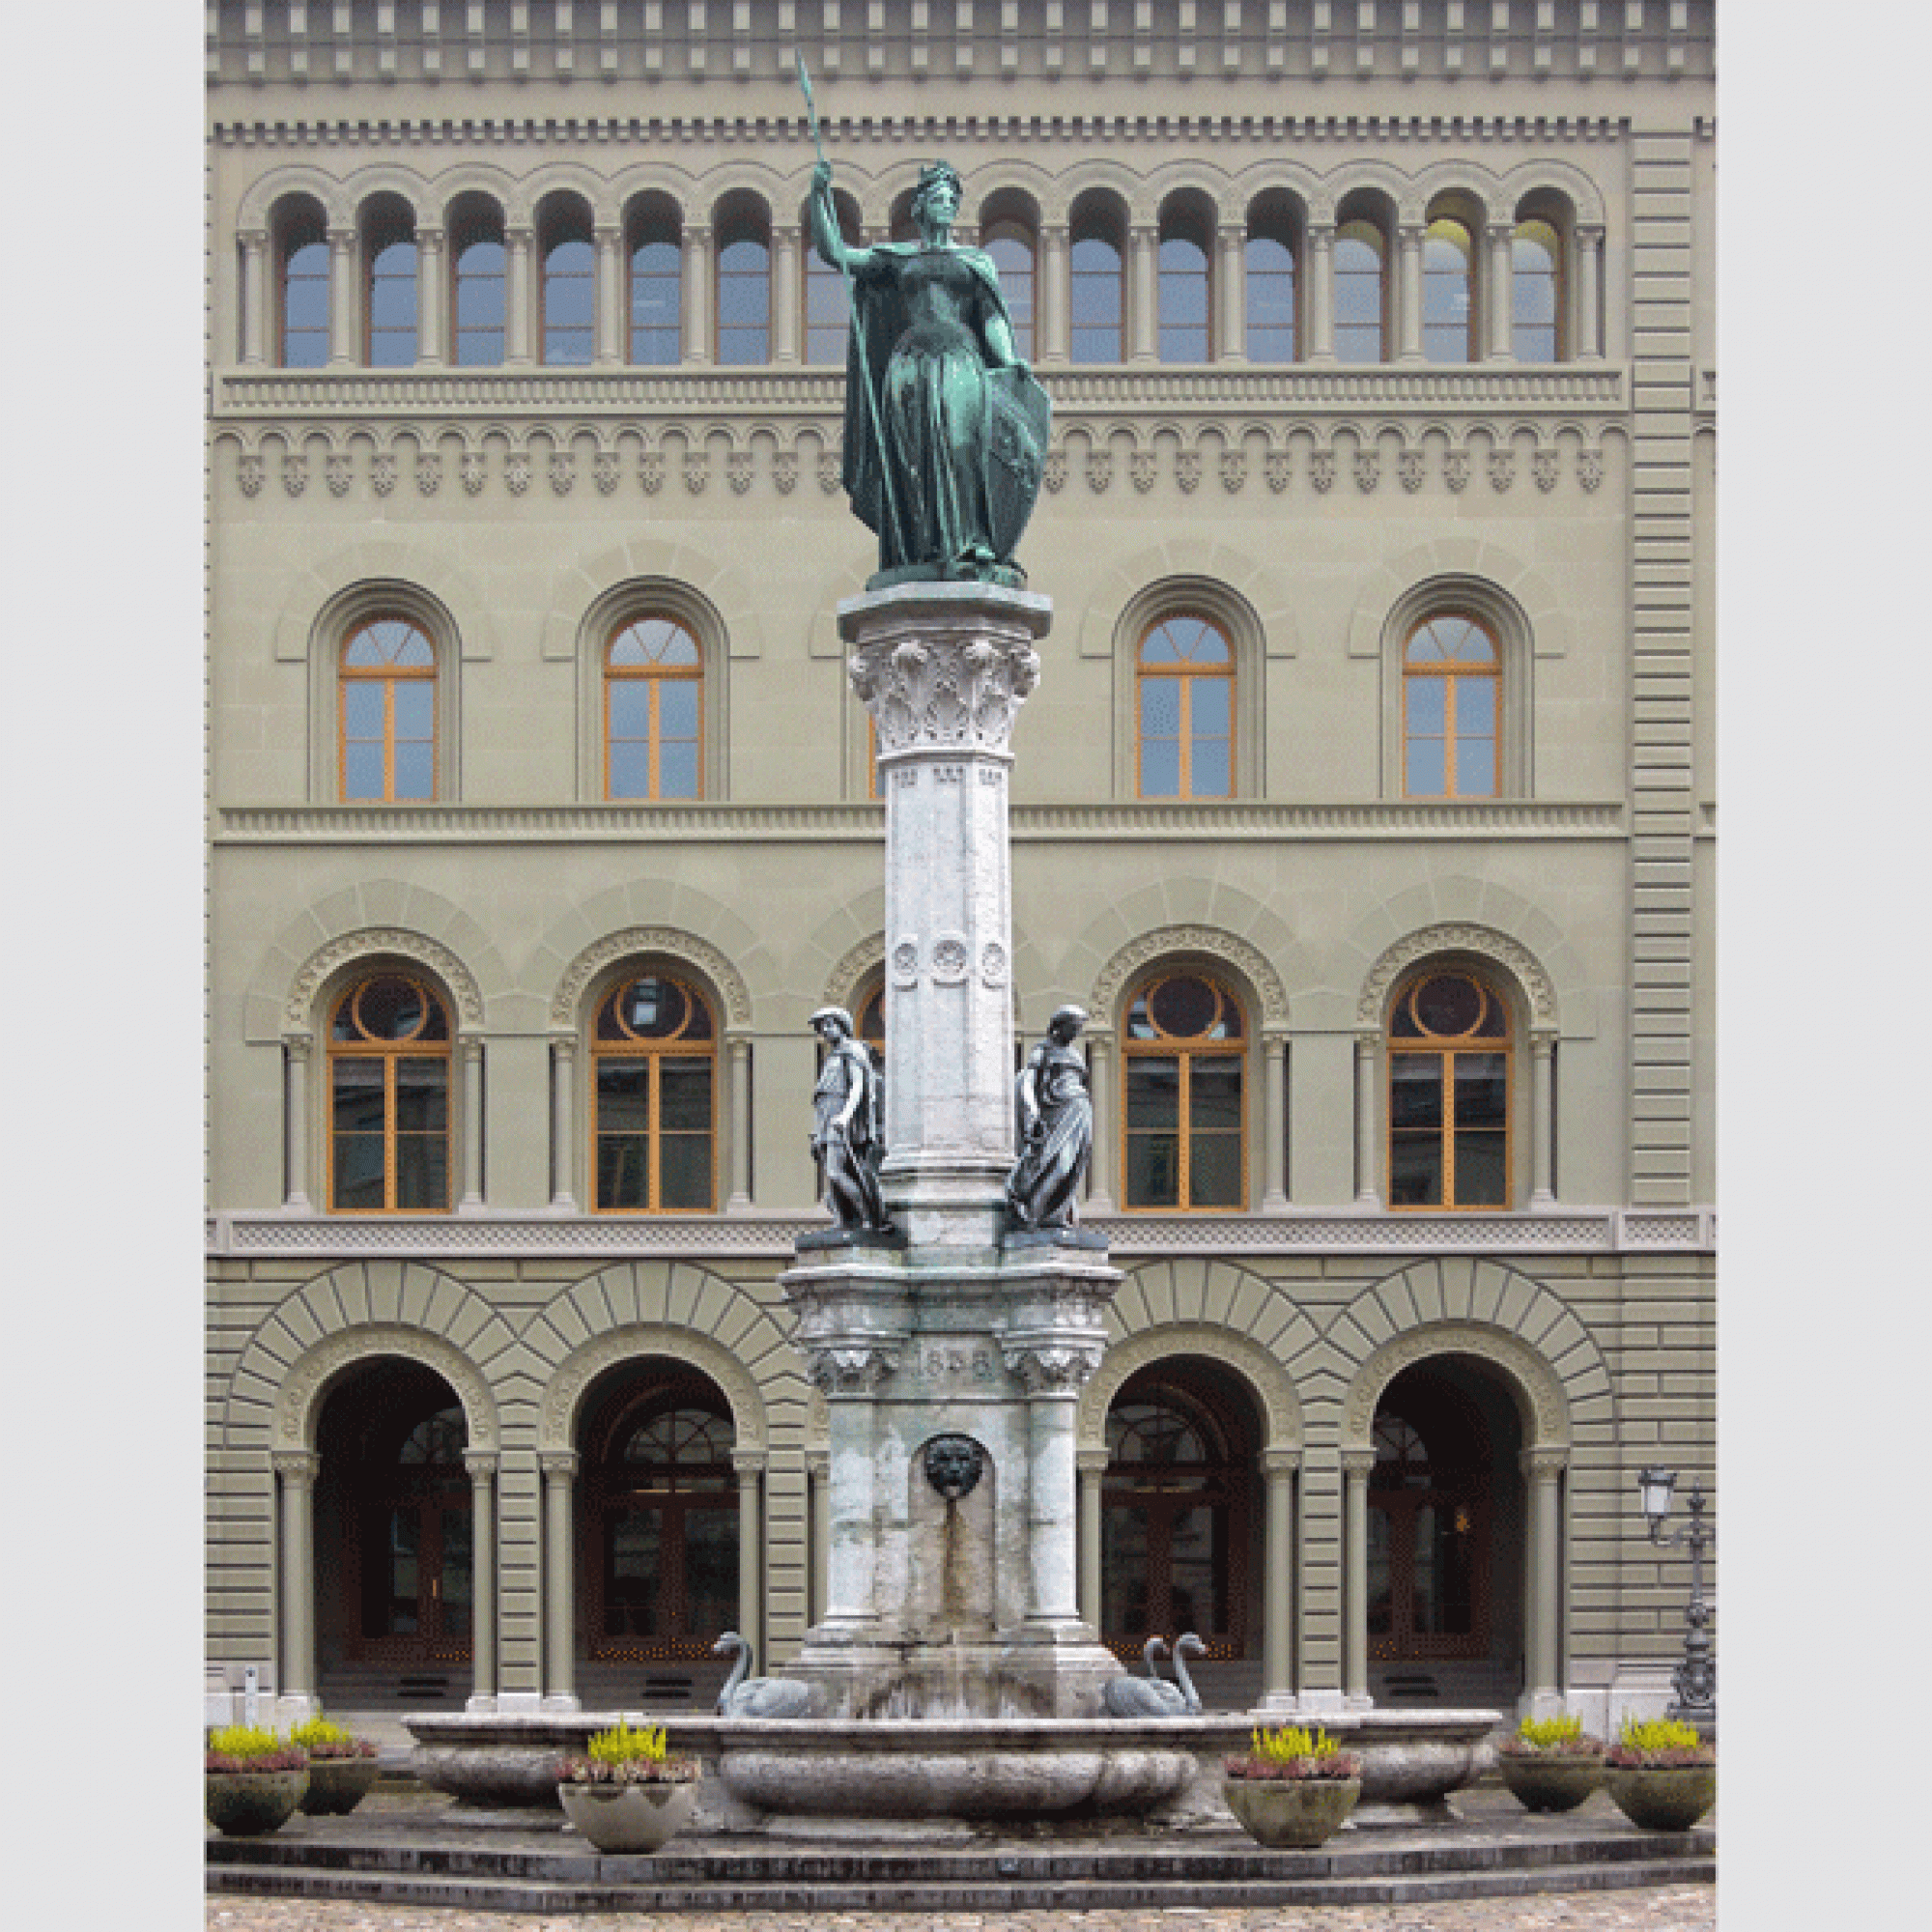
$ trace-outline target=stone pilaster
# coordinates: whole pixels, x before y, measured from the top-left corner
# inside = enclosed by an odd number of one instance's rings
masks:
[[[465,1450],[464,1461],[471,1482],[472,1511],[472,1688],[467,1708],[472,1712],[487,1713],[496,1711],[497,1684],[497,1535],[495,1492],[498,1457],[495,1451]]]

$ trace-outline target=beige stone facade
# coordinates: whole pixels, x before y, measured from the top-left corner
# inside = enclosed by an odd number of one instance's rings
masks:
[[[364,10],[223,0],[209,10],[211,812],[208,1640],[212,1682],[344,1705],[376,1695],[517,1708],[703,1697],[709,1609],[782,1659],[825,1602],[824,1421],[776,1285],[799,1234],[822,1224],[807,1145],[817,1007],[862,1008],[886,972],[881,815],[834,611],[874,565],[838,483],[842,375],[799,222],[813,157],[794,71],[803,53],[854,232],[889,237],[921,163],[943,153],[966,177],[965,232],[1031,258],[1030,355],[1056,406],[1052,455],[1021,559],[1055,610],[1011,776],[1016,1044],[1069,1000],[1087,1008],[1097,1132],[1086,1215],[1127,1276],[1080,1418],[1082,1610],[1117,1642],[1198,1624],[1210,1703],[1490,1698],[1527,1709],[1659,1701],[1682,1638],[1683,1570],[1645,1542],[1635,1471],[1714,1475],[1714,43],[1709,0],[1313,0],[412,4]],[[671,1173],[672,1102],[653,1086],[637,1144],[666,1205],[624,1196],[607,1003],[634,980],[682,985],[708,1012],[693,1163]],[[1415,1139],[1405,1001],[1435,973],[1489,996],[1484,1129],[1461,1129],[1472,1203],[1433,1202]],[[1189,1131],[1228,1158],[1173,1178],[1145,998],[1163,980],[1218,988],[1233,1029],[1196,1043],[1221,1068]],[[692,735],[651,713],[653,796],[618,796],[612,637],[655,617],[689,639]],[[1164,793],[1151,632],[1176,616],[1212,627],[1229,730],[1186,711],[1200,796]],[[1488,639],[1483,704],[1431,736],[1414,639],[1448,616]],[[356,1052],[345,998],[380,981],[440,1006],[442,1037]],[[432,1206],[338,1198],[367,1130],[378,1187],[428,1171]],[[355,696],[352,642],[411,637],[420,664],[372,669]],[[663,1435],[720,1420],[682,1490]],[[1434,785],[1423,741],[1449,738],[1482,779]],[[1131,1457],[1184,1440],[1182,1502]]]

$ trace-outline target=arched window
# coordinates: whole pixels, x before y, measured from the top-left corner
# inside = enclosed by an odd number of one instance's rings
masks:
[[[1162,211],[1157,248],[1157,311],[1158,359],[1164,363],[1205,363],[1210,356],[1210,299],[1209,256],[1214,226],[1207,211],[1185,206]]]
[[[1374,221],[1359,219],[1348,221],[1337,230],[1333,253],[1335,351],[1339,360],[1348,363],[1377,363],[1385,358],[1386,285],[1386,246],[1382,231]]]
[[[547,204],[538,216],[537,236],[540,258],[541,361],[552,366],[586,366],[594,359],[595,251],[590,210],[573,199],[559,198]]]
[[[1496,640],[1480,621],[1463,613],[1435,614],[1416,628],[1406,643],[1403,665],[1403,764],[1405,796],[1421,798],[1492,798],[1497,796],[1501,660]]]
[[[1182,969],[1145,981],[1130,1005],[1124,1038],[1123,1166],[1126,1208],[1237,1209],[1246,1202],[1243,1073],[1246,1030],[1239,1001],[1204,972]]]
[[[696,799],[702,795],[703,674],[700,647],[689,630],[670,617],[654,614],[627,621],[610,639],[605,656],[606,797],[612,799]]]
[[[1435,363],[1461,364],[1477,360],[1477,306],[1475,298],[1474,243],[1470,227],[1462,220],[1447,217],[1432,220],[1425,231],[1422,247],[1423,314],[1423,345],[1425,360]]]
[[[1000,287],[1011,317],[1015,343],[1018,354],[1031,361],[1035,354],[1035,316],[1036,250],[1034,226],[1015,214],[989,214],[982,229],[981,245],[993,261],[998,273]]]
[[[1547,363],[1560,360],[1565,353],[1562,326],[1564,292],[1562,277],[1563,243],[1558,229],[1548,219],[1534,218],[1519,222],[1512,237],[1512,350],[1520,362]]]
[[[809,364],[842,365],[846,357],[849,323],[849,298],[844,274],[823,262],[812,242],[809,220],[805,225],[804,331],[805,360]],[[861,246],[862,233],[856,205],[835,189],[834,198],[841,239],[851,247]]]
[[[761,208],[742,207],[722,214],[717,225],[717,360],[723,365],[763,364],[770,359],[771,296],[769,222]]]
[[[437,658],[430,639],[418,626],[398,615],[382,615],[364,622],[343,641],[339,673],[339,793],[344,802],[391,802],[434,799],[437,785]]]
[[[1188,611],[1163,617],[1141,640],[1137,668],[1137,789],[1140,796],[1153,798],[1226,798],[1234,796],[1234,747],[1235,656],[1229,638],[1211,619]]]
[[[1252,362],[1291,362],[1298,354],[1297,286],[1298,240],[1292,209],[1279,197],[1259,201],[1250,213],[1245,248],[1246,298],[1246,355]]]
[[[324,213],[319,205],[302,200],[282,211],[276,225],[276,249],[278,270],[280,363],[287,368],[312,368],[326,366],[329,353],[329,292],[330,253]]]
[[[714,1383],[696,1372],[656,1365],[617,1389],[593,1419],[586,1459],[584,1499],[587,1518],[588,1628],[591,1656],[600,1661],[659,1662],[706,1658],[720,1632],[739,1624],[738,1485],[731,1459],[735,1434],[728,1406]]]
[[[400,972],[382,972],[356,981],[340,996],[329,1018],[327,1053],[330,1118],[328,1204],[337,1212],[446,1211],[450,1207],[451,1030],[444,1003],[425,980]]]
[[[417,252],[413,213],[396,197],[384,196],[365,212],[363,222],[363,258],[365,266],[365,358],[371,367],[408,367],[417,360]]]
[[[506,341],[506,262],[501,211],[477,197],[460,204],[448,222],[455,361],[461,366],[494,366],[503,363]]]
[[[1118,363],[1124,360],[1124,254],[1121,223],[1113,211],[1101,207],[1076,213],[1071,225],[1070,270],[1071,360],[1076,363]]]
[[[600,1002],[592,1028],[594,1116],[594,1208],[600,1211],[707,1211],[715,1208],[715,1097],[716,1029],[708,1003],[695,987],[655,971],[620,981]]]
[[[1482,978],[1462,969],[1440,968],[1415,975],[1400,988],[1391,1007],[1388,1034],[1389,1203],[1393,1208],[1500,1208],[1509,1204],[1511,1064],[1510,1017],[1506,1003]]]
[[[650,202],[633,211],[629,236],[630,257],[629,361],[649,366],[675,366],[682,357],[683,238],[675,210]]]

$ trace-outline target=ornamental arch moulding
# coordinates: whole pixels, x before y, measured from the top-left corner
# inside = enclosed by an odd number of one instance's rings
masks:
[[[1251,1393],[1263,1417],[1264,1435],[1261,1453],[1286,1451],[1298,1454],[1305,1440],[1302,1414],[1292,1379],[1279,1355],[1249,1336],[1232,1328],[1211,1322],[1178,1322],[1143,1330],[1109,1347],[1098,1368],[1080,1395],[1076,1425],[1076,1448],[1092,1452],[1106,1449],[1106,1417],[1122,1385],[1136,1373],[1153,1363],[1179,1357],[1206,1358],[1230,1370]],[[1208,1264],[1208,1276],[1225,1275],[1237,1285],[1246,1271],[1216,1261]]]
[[[291,662],[313,658],[331,638],[327,623],[344,615],[340,600],[364,598],[378,592],[423,603],[425,615],[441,621],[464,659],[492,659],[498,654],[498,633],[489,599],[474,575],[449,561],[446,549],[421,537],[363,538],[323,554],[309,556],[295,579],[276,619],[272,648],[276,659]]]
[[[1414,547],[1382,562],[1369,579],[1350,617],[1348,646],[1350,656],[1374,658],[1383,650],[1396,612],[1410,607],[1417,597],[1436,587],[1459,587],[1514,614],[1534,657],[1562,657],[1575,642],[1575,622],[1548,579],[1525,559],[1492,540],[1451,534]],[[1506,435],[1513,440],[1515,426]]]
[[[691,933],[668,925],[631,926],[609,933],[584,948],[573,958],[557,983],[550,1005],[550,1025],[553,1035],[571,1034],[587,1021],[590,991],[606,973],[630,959],[656,958],[685,967],[696,975],[720,1005],[727,1031],[749,1031],[753,1015],[749,988],[735,966],[718,948]]]
[[[538,210],[554,196],[574,196],[585,205],[597,226],[613,226],[621,219],[621,206],[609,177],[574,160],[548,158],[519,183],[518,193],[532,224]]]
[[[643,532],[559,568],[540,648],[547,659],[567,659],[578,653],[585,639],[585,628],[605,603],[653,586],[689,603],[693,619],[710,627],[722,659],[763,656],[764,642],[759,602],[750,579],[738,565],[714,553],[672,538]],[[735,431],[725,433],[731,448],[740,446]]]
[[[1293,657],[1299,650],[1298,627],[1291,598],[1275,571],[1249,554],[1222,544],[1174,541],[1151,545],[1128,554],[1110,567],[1088,598],[1077,641],[1080,656],[1114,657],[1141,601],[1161,585],[1182,582],[1211,586],[1230,603],[1230,612],[1245,611],[1256,629],[1263,654],[1272,658]]]
[[[298,163],[274,168],[250,185],[238,205],[235,226],[240,234],[267,228],[277,205],[291,195],[306,195],[321,203],[330,228],[348,228],[355,220],[356,199],[347,184],[311,164]]]
[[[377,196],[391,195],[408,205],[418,226],[434,226],[440,220],[440,212],[434,202],[427,182],[421,172],[387,162],[356,170],[345,180],[342,190],[359,217]]]
[[[1571,1446],[1569,1407],[1561,1378],[1538,1350],[1503,1330],[1469,1321],[1444,1321],[1414,1330],[1381,1346],[1351,1379],[1344,1403],[1342,1443],[1343,1453],[1372,1451],[1375,1409],[1388,1384],[1405,1369],[1451,1355],[1476,1359],[1497,1373],[1513,1396],[1522,1420],[1526,1449],[1567,1451]]]
[[[1552,1036],[1561,1030],[1555,986],[1544,965],[1525,945],[1502,932],[1475,923],[1453,922],[1435,924],[1407,934],[1382,951],[1361,984],[1355,1018],[1358,1033],[1379,1032],[1397,981],[1409,967],[1427,958],[1459,954],[1482,959],[1504,971],[1522,999],[1532,1031]]]
[[[459,1034],[474,1036],[485,1030],[485,1000],[474,977],[460,957],[447,948],[418,932],[400,927],[369,927],[347,933],[312,952],[291,982],[282,1012],[283,1037],[319,1033],[324,1009],[336,985],[360,964],[401,960],[423,968],[436,978],[456,1008]]]
[[[1554,194],[1565,198],[1578,226],[1602,228],[1606,218],[1602,191],[1592,178],[1572,163],[1551,157],[1540,157],[1510,169],[1497,180],[1492,218],[1514,220],[1517,210],[1531,196]]]
[[[1289,1001],[1281,980],[1267,956],[1246,939],[1215,926],[1194,923],[1167,925],[1143,933],[1116,951],[1096,976],[1088,1005],[1095,1031],[1115,1031],[1126,986],[1145,968],[1164,960],[1205,959],[1231,970],[1240,983],[1239,987],[1255,1004],[1263,1032],[1287,1032],[1290,1022]]]
[[[494,204],[503,217],[506,227],[526,224],[529,209],[524,204],[521,178],[505,169],[486,163],[466,160],[441,171],[429,179],[425,198],[425,216],[440,225],[446,225],[450,211],[467,195]]]

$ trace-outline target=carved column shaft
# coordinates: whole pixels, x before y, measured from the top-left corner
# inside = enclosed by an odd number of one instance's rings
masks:
[[[1525,1630],[1525,1696],[1551,1709],[1560,1701],[1564,1674],[1560,1653],[1561,1609],[1562,1490],[1564,1459],[1560,1453],[1544,1450],[1524,1450],[1520,1461],[1528,1485]]]
[[[272,1463],[279,1485],[279,1590],[281,1601],[282,1640],[276,1690],[279,1699],[309,1699],[315,1690],[314,1559],[313,1492],[320,1460],[312,1451],[275,1452]]]
[[[684,229],[681,269],[683,360],[688,363],[708,363],[713,360],[712,332],[712,282],[713,232],[706,225],[689,225]]]
[[[773,362],[783,365],[797,364],[801,358],[800,339],[803,299],[801,289],[802,260],[800,236],[787,228],[779,228],[773,234],[772,260],[772,335]]]
[[[1555,1144],[1554,1093],[1554,1037],[1547,1034],[1536,1034],[1531,1038],[1532,1065],[1531,1128],[1532,1173],[1531,1207],[1554,1206],[1553,1182]]]
[[[1099,1033],[1091,1028],[1086,1033],[1090,1091],[1094,1120],[1088,1179],[1087,1211],[1097,1215],[1115,1212],[1114,1152],[1116,1128],[1114,1088],[1117,1044],[1111,1032]]]
[[[1288,1452],[1268,1451],[1263,1457],[1265,1495],[1264,1576],[1264,1698],[1284,1702],[1293,1698],[1297,1686],[1293,1640],[1296,1555],[1293,1528],[1293,1499],[1297,1460]]]
[[[243,365],[262,365],[268,358],[269,306],[268,269],[270,257],[270,238],[266,230],[252,230],[241,234],[242,259],[240,354]]]
[[[465,1451],[464,1460],[470,1478],[472,1494],[472,1708],[494,1705],[497,1692],[497,1532],[495,1503],[495,1480],[497,1459],[494,1452]]]
[[[505,236],[505,359],[507,364],[527,365],[533,360],[532,343],[536,302],[533,269],[536,238],[530,229],[509,229]]]
[[[1491,361],[1514,361],[1513,232],[1507,223],[1494,223],[1486,229],[1482,238],[1487,270],[1484,285],[1484,311],[1486,323],[1486,355]]]
[[[825,1616],[829,1604],[829,1576],[831,1511],[830,1486],[831,1460],[828,1452],[808,1452],[806,1459],[810,1526],[810,1589],[807,1622],[813,1625]]]
[[[1215,359],[1230,362],[1245,361],[1246,311],[1245,235],[1238,226],[1222,226],[1216,233],[1216,270],[1211,295],[1215,327]]]
[[[439,367],[448,362],[449,351],[446,330],[446,233],[440,227],[418,227],[417,238],[417,359],[420,364]]]
[[[1158,301],[1157,287],[1157,234],[1153,228],[1138,225],[1130,231],[1126,294],[1127,348],[1128,359],[1139,364],[1157,360]]]
[[[1096,1631],[1101,1628],[1103,1480],[1111,1457],[1106,1450],[1081,1450],[1076,1452],[1079,1492],[1079,1606],[1081,1618]]]
[[[1069,233],[1065,226],[1045,226],[1039,235],[1036,360],[1042,366],[1064,365],[1068,361],[1070,351]]]
[[[1397,340],[1397,359],[1406,363],[1423,360],[1423,268],[1424,229],[1405,223],[1397,231],[1397,274],[1395,288],[1395,332]]]
[[[1287,1039],[1277,1035],[1264,1035],[1264,1211],[1286,1209],[1289,1204],[1286,1188],[1287,1163],[1287,1122],[1286,1090]]]
[[[358,296],[357,276],[358,236],[354,228],[328,230],[329,269],[328,302],[329,306],[328,357],[329,366],[351,366],[360,359],[357,336]]]
[[[1604,229],[1579,226],[1575,237],[1576,276],[1573,302],[1575,355],[1581,360],[1599,360],[1605,353],[1601,333],[1601,292]]]
[[[1315,362],[1333,362],[1336,356],[1335,342],[1334,266],[1335,230],[1332,222],[1318,225],[1311,222],[1307,233],[1306,307],[1308,326],[1308,360]]]
[[[734,1452],[732,1458],[738,1492],[739,1630],[759,1656],[763,1654],[763,1548],[762,1478],[766,1459],[762,1452]]]
[[[751,1208],[752,1134],[751,1106],[752,1043],[748,1037],[733,1035],[727,1040],[729,1189],[724,1211],[745,1211]]]
[[[625,360],[623,318],[623,275],[622,230],[612,224],[595,229],[594,313],[593,356],[599,365],[614,365]]]
[[[1343,1651],[1345,1699],[1354,1703],[1368,1700],[1368,1483],[1375,1462],[1374,1451],[1345,1451],[1343,1456],[1344,1491],[1344,1572],[1345,1576]]]
[[[1377,1060],[1378,1040],[1374,1037],[1361,1036],[1355,1041],[1356,1203],[1358,1207],[1374,1210],[1381,1206],[1378,1184],[1378,1166],[1377,1132]]]
[[[309,1139],[309,1081],[313,1043],[310,1035],[294,1035],[285,1039],[286,1065],[285,1136],[287,1175],[284,1208],[292,1211],[309,1212],[312,1205],[306,1191],[310,1161]]]
[[[464,1037],[459,1042],[462,1083],[463,1136],[461,1141],[463,1191],[458,1209],[474,1211],[484,1206],[483,1190],[484,1088],[484,1042],[473,1037]]]
[[[553,1208],[561,1212],[576,1212],[574,1164],[576,1110],[575,1083],[577,1041],[574,1036],[553,1037],[551,1043],[552,1080],[552,1133]]]
[[[574,1682],[575,1611],[574,1572],[574,1480],[578,1463],[576,1452],[545,1452],[542,1461],[545,1492],[544,1520],[545,1545],[543,1573],[545,1708],[559,1710],[577,1709]]]

